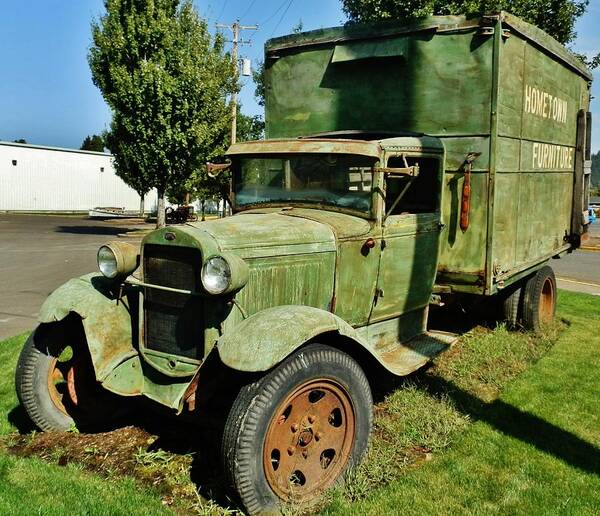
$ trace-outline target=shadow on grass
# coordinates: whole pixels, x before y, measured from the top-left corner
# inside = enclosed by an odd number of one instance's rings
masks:
[[[539,417],[519,409],[499,399],[489,403],[457,387],[452,383],[435,376],[428,376],[422,384],[425,389],[435,394],[444,394],[454,401],[457,408],[464,414],[469,416],[472,420],[485,422],[501,433],[532,445],[542,452],[552,455],[569,465],[589,473],[600,475],[600,449],[570,432],[559,427]]]
[[[26,434],[30,433],[36,429],[35,427],[27,415],[24,409],[20,404],[10,410],[7,416],[8,422],[16,428],[19,434]]]

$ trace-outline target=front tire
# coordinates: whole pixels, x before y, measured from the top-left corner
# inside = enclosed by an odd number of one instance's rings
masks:
[[[275,511],[281,503],[289,502],[311,504],[341,477],[350,465],[359,463],[367,447],[372,425],[372,396],[366,376],[354,359],[337,349],[318,344],[312,344],[296,352],[261,379],[242,388],[231,409],[224,430],[222,453],[225,471],[246,509],[252,514]]]
[[[15,374],[15,385],[18,399],[33,423],[42,431],[67,431],[75,426],[83,428],[103,425],[112,420],[121,412],[114,395],[105,390],[97,383],[81,325],[69,320],[61,322],[41,325],[29,336],[20,354]]]

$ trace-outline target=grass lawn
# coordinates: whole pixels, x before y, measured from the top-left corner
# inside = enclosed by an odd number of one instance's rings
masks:
[[[64,467],[36,457],[22,458],[0,451],[0,515],[65,515],[70,514],[117,515],[144,514],[150,515],[171,513],[163,505],[159,496],[150,489],[140,487],[136,479],[124,477],[108,480],[85,471],[76,464],[70,464]],[[3,341],[0,345],[0,424],[0,434],[5,435],[16,430],[11,421],[22,416],[15,409],[17,402],[14,390],[14,369],[18,355],[26,337],[20,336]]]
[[[330,493],[320,512],[327,514],[483,514],[496,513],[527,514],[600,514],[600,302],[600,298],[560,291],[558,323],[541,336],[476,327],[461,338],[455,348],[437,360],[432,367],[381,390],[375,410],[375,432],[366,462],[351,474],[348,482]],[[19,437],[14,434],[19,417],[13,386],[14,364],[25,337],[16,337],[0,343],[0,434],[4,435],[0,444],[0,514],[154,514],[175,512],[213,514],[230,511],[212,502],[193,502],[195,494],[169,507],[164,503],[169,497],[161,485],[153,485],[148,479],[174,476],[174,466],[179,477],[170,498],[184,498],[195,491],[187,470],[190,464],[169,450],[146,451],[139,449],[129,459],[136,465],[127,476],[101,464],[105,451],[101,441],[88,446],[95,465],[91,469],[87,460],[71,461],[61,467],[64,450],[59,446],[39,452],[40,435]],[[17,441],[38,451],[28,456],[16,456],[8,451]]]

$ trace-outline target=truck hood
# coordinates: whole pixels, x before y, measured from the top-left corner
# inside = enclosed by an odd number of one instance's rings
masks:
[[[208,234],[213,239],[220,251],[234,251],[243,258],[336,251],[336,240],[362,235],[370,230],[370,224],[366,220],[346,214],[325,212],[321,210],[299,209],[279,209],[253,210],[222,219],[188,224],[183,230],[191,236],[200,237],[200,233]]]

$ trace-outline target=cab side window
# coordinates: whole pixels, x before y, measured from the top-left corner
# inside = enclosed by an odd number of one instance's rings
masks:
[[[385,198],[386,214],[394,215],[424,213],[432,213],[439,210],[439,186],[438,175],[440,162],[437,158],[406,157],[407,166],[419,165],[419,176],[412,178],[408,177],[386,177],[386,193]],[[406,166],[402,156],[389,157],[387,164],[387,168],[402,168]],[[390,214],[390,210],[402,192],[404,192],[402,198],[393,208]]]

